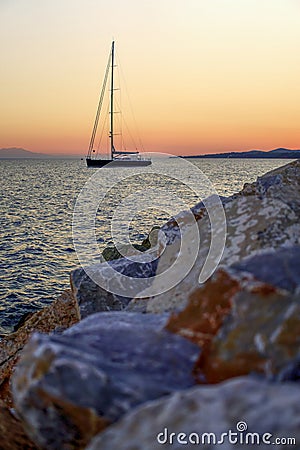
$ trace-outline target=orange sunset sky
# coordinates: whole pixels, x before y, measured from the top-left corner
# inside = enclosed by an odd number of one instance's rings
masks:
[[[22,147],[32,151],[54,153],[86,154],[111,41],[114,37],[139,131],[145,150],[186,154],[234,151],[252,149],[269,149],[277,147],[300,148],[300,0],[48,0],[0,0],[1,91],[0,114],[0,147]]]

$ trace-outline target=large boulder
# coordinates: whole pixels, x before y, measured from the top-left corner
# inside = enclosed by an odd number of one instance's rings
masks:
[[[26,315],[20,322],[17,330],[9,335],[4,337],[0,343],[0,396],[6,403],[11,404],[9,384],[11,373],[20,356],[22,350],[33,332],[36,331],[47,333],[53,332],[60,333],[79,321],[79,311],[77,303],[69,290],[66,290],[55,300],[48,306],[37,312],[30,315]]]
[[[197,364],[197,373],[199,381],[212,383],[253,372],[258,372],[270,378],[287,379],[299,379],[300,345],[300,247],[296,246],[289,249],[284,248],[275,253],[268,253],[255,256],[235,265],[228,269],[219,269],[207,283],[193,292],[186,307],[181,311],[172,315],[167,325],[167,329],[186,337],[201,347],[202,351]]]
[[[94,280],[93,273],[96,279],[100,275],[105,279],[109,280],[113,275],[122,274],[126,277],[143,278],[152,278],[155,274],[157,263],[157,259],[150,258],[150,262],[144,261],[144,257],[140,258],[143,262],[134,261],[130,259],[126,258],[113,259],[112,261],[96,264],[88,268],[88,272],[81,267],[71,272],[70,281],[72,292],[79,306],[81,319],[95,313],[105,311],[119,311],[125,309],[136,293],[136,291],[131,295],[129,291],[126,297],[107,290],[102,287]]]
[[[228,450],[241,449],[249,447],[259,450],[266,450],[275,446],[279,449],[292,449],[299,448],[300,436],[300,405],[299,400],[300,390],[299,386],[292,384],[273,384],[245,377],[233,380],[214,386],[193,388],[183,392],[179,392],[137,408],[94,439],[86,450],[108,450],[112,449],[133,450],[157,450],[163,448],[176,449],[200,447],[207,450],[212,450],[218,447]]]
[[[238,194],[222,200],[226,218],[227,233],[226,242],[220,266],[225,267],[239,262],[245,258],[257,255],[267,250],[274,251],[282,247],[290,247],[300,243],[300,159],[268,173],[261,177],[254,183],[245,185],[243,190]],[[163,293],[150,296],[146,308],[148,312],[176,311],[184,308],[195,291],[199,286],[199,275],[203,267],[208,254],[211,242],[211,222],[203,203],[192,209],[199,228],[201,246],[196,260],[188,274],[184,276],[176,286],[164,293],[165,279],[155,277],[152,286],[153,291]],[[167,237],[168,245],[159,259],[156,274],[164,273],[175,261],[180,250],[182,235],[186,235],[185,241],[190,248],[186,250],[187,260],[192,253],[194,244],[189,222],[184,223],[188,216],[182,213],[178,217],[169,221],[162,229]],[[224,224],[215,217],[216,234],[221,231]],[[218,206],[210,204],[211,217]],[[174,278],[180,278],[178,273],[174,273]],[[179,221],[182,225],[180,230],[178,226]]]
[[[71,272],[70,277],[70,281],[72,292],[78,304],[81,318],[83,319],[88,316],[97,312],[106,311],[120,311],[126,307],[130,300],[126,297],[120,297],[107,291],[96,284],[87,274],[84,269],[78,268]],[[102,264],[100,263],[96,268],[96,270],[102,270]]]
[[[14,375],[13,389],[16,408],[26,425],[26,429],[35,442],[47,449],[70,448],[82,448],[97,432],[118,419],[125,413],[134,407],[145,402],[191,386],[195,383],[192,373],[195,362],[199,354],[199,347],[185,339],[164,329],[167,319],[167,315],[157,315],[119,312],[94,314],[68,330],[62,336],[34,334],[26,347]]]
[[[244,272],[251,273],[256,279],[292,293],[296,293],[300,286],[300,248],[299,244],[291,247],[283,247],[272,252],[267,251],[251,258],[247,258],[238,263],[233,264],[232,269],[238,272]]]
[[[210,383],[219,382],[226,379],[241,375],[255,372],[263,374],[268,378],[289,379],[300,379],[299,367],[300,359],[300,295],[291,296],[290,294],[260,290],[250,292],[245,291],[237,294],[233,301],[231,312],[226,318],[223,325],[212,341],[209,352],[199,361],[198,370],[200,376]]]

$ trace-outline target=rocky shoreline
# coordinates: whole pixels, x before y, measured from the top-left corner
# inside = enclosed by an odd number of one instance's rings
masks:
[[[26,318],[17,331],[0,342],[0,427],[2,438],[1,449],[127,449],[190,448],[202,444],[205,449],[214,449],[223,435],[223,449],[244,448],[245,439],[252,439],[252,447],[263,449],[276,442],[276,448],[300,448],[300,214],[300,161],[298,160],[266,174],[231,197],[221,199],[226,217],[227,231],[225,249],[217,270],[204,284],[199,285],[198,278],[209,250],[211,230],[210,219],[203,204],[196,205],[192,210],[201,238],[201,246],[194,264],[181,281],[162,294],[123,297],[106,291],[93,282],[80,267],[70,274],[70,289],[46,308]],[[123,258],[112,249],[105,253],[115,271],[135,277],[153,277],[153,292],[163,292],[163,277],[155,277],[172,265],[179,251],[182,233],[189,237],[190,225],[184,212],[163,226],[155,241],[146,242],[146,249],[157,257],[141,266],[138,262]],[[97,272],[105,270],[102,262],[92,269]],[[162,233],[167,244],[161,254]],[[236,432],[235,442],[228,431]]]

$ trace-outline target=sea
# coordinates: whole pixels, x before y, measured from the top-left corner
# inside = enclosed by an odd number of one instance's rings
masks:
[[[32,159],[4,160],[0,161],[0,228],[1,232],[0,251],[0,336],[13,332],[24,315],[40,309],[58,297],[61,292],[69,287],[69,273],[80,265],[73,245],[72,226],[74,207],[79,195],[88,181],[91,191],[94,185],[90,181],[97,169],[88,169],[83,160],[78,159],[54,160]],[[129,223],[122,223],[123,212],[119,218],[120,227],[128,230],[131,242],[141,243],[155,224],[160,226],[174,214],[181,203],[175,203],[172,211],[173,198],[183,199],[187,207],[191,207],[201,200],[187,184],[191,173],[197,170],[206,176],[217,193],[221,196],[229,196],[239,191],[246,182],[254,182],[256,178],[273,169],[288,163],[288,160],[270,159],[196,159],[186,160],[184,165],[176,158],[172,158],[167,161],[169,173],[175,177],[156,174],[127,175],[124,180],[114,183],[115,169],[101,169],[100,179],[107,192],[96,212],[95,233],[100,253],[106,246],[114,243],[111,231],[111,221],[118,206],[124,199],[139,196],[139,205],[145,204],[145,210],[140,206],[130,217]],[[147,193],[149,189],[156,194],[155,201],[149,206]],[[169,195],[163,196],[163,190],[167,191]],[[199,185],[203,179],[199,176]]]

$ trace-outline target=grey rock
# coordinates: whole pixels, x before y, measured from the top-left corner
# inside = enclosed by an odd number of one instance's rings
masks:
[[[72,292],[79,305],[81,318],[84,318],[97,312],[106,311],[115,311],[124,309],[137,292],[132,293],[128,292],[128,297],[117,295],[104,289],[89,277],[85,270],[81,268],[73,271],[70,276],[70,280]],[[144,257],[141,262],[134,261],[126,258],[122,258],[99,264],[89,268],[90,271],[97,273],[104,272],[107,268],[107,263],[117,273],[121,273],[128,277],[141,278],[150,278],[154,276],[157,265],[157,259],[147,262]]]
[[[138,298],[140,299],[132,299],[126,307],[124,311],[133,312],[147,313],[147,299],[142,299]]]
[[[244,260],[232,266],[233,269],[239,271],[243,271],[251,273],[257,279],[290,292],[296,292],[300,285],[300,246],[294,246],[292,247],[279,249],[275,252],[267,252]]]
[[[263,450],[271,448],[276,439],[281,439],[281,443],[275,446],[279,449],[294,449],[299,448],[300,436],[300,405],[299,401],[300,389],[296,384],[272,384],[259,380],[245,377],[229,381],[218,385],[206,387],[196,387],[183,392],[178,392],[167,397],[144,405],[131,412],[94,439],[86,450],[108,450],[112,449],[133,450],[154,450],[164,448],[170,449],[195,448],[200,447],[207,450],[219,447],[225,450],[252,448]],[[287,445],[287,438],[295,439],[296,444]],[[222,442],[222,433],[227,433]],[[228,435],[231,429],[232,434],[230,440]],[[247,439],[249,444],[243,444]],[[210,435],[206,433],[215,433]]]
[[[195,383],[192,372],[196,360],[199,354],[199,348],[180,336],[170,333],[164,329],[167,316],[135,313],[115,312],[94,314],[68,330],[62,336],[34,334],[24,351],[21,359],[16,369],[13,381],[13,389],[16,408],[35,442],[48,449],[71,448],[67,445],[78,445],[78,435],[81,443],[89,440],[94,430],[118,419],[126,412],[138,405],[145,402],[191,386]],[[89,422],[86,417],[91,417]]]
[[[83,319],[89,315],[102,311],[113,311],[122,310],[128,303],[131,300],[123,296],[123,298],[106,291],[91,280],[84,270],[80,268],[71,272],[70,277],[70,281],[72,292],[78,304],[81,318]]]
[[[299,169],[300,165],[300,159],[269,172],[263,176],[258,178],[256,185],[256,190],[259,196],[269,195],[284,202],[294,211],[298,213],[300,212],[300,199],[298,194],[300,187]]]
[[[279,381],[299,381],[300,379],[300,357],[299,357],[294,361],[293,361],[289,364],[283,369],[280,372],[276,378]]]

